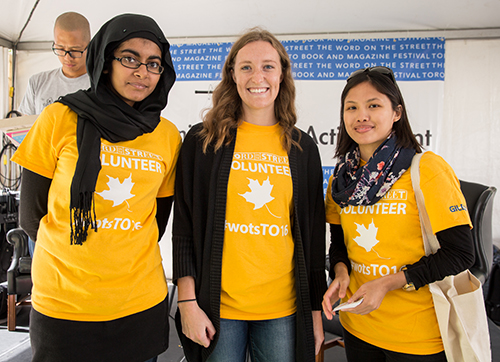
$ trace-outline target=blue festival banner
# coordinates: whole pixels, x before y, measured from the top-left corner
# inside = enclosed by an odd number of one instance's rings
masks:
[[[333,166],[324,166],[322,167],[323,171],[323,192],[325,197],[328,185],[328,184],[330,177],[333,175],[335,167]]]
[[[345,80],[354,71],[361,68],[377,66],[385,66],[393,69],[397,81],[444,81],[445,39],[433,37],[431,38],[398,38],[376,39],[327,39],[295,40],[281,41],[292,60],[292,72],[295,80]],[[177,44],[171,45],[171,53],[177,76],[177,81],[220,81],[223,64],[233,44],[229,42],[218,43]]]

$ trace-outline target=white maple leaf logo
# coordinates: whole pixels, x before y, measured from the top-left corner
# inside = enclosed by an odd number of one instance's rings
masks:
[[[269,176],[261,185],[258,180],[254,180],[249,178],[248,177],[249,183],[248,187],[252,190],[242,194],[238,194],[243,197],[244,197],[247,202],[254,204],[254,210],[260,209],[265,205],[269,212],[274,216],[278,218],[282,218],[271,213],[269,209],[266,204],[275,199],[271,196],[271,192],[274,186],[269,182]]]
[[[135,195],[130,192],[134,184],[132,181],[132,173],[131,175],[122,182],[121,183],[118,177],[116,178],[108,176],[109,181],[106,183],[110,190],[105,190],[101,192],[95,192],[99,195],[105,199],[113,201],[113,207],[117,206],[121,204],[127,200],[135,196]]]
[[[374,251],[380,258],[385,259],[391,259],[389,258],[385,258],[381,257],[373,247],[379,243],[376,237],[377,235],[378,229],[375,225],[373,219],[367,229],[363,224],[359,224],[355,223],[357,227],[356,231],[361,235],[353,239],[359,246],[364,248],[367,252]]]

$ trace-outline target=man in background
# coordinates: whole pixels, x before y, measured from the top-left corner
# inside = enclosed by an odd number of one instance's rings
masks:
[[[88,20],[80,14],[75,12],[67,12],[62,14],[56,19],[54,27],[54,41],[52,47],[53,53],[57,56],[63,66],[53,70],[41,72],[30,77],[26,92],[19,107],[19,112],[25,115],[31,115],[40,114],[43,108],[57,100],[61,96],[75,92],[81,89],[86,89],[90,87],[90,82],[86,70],[86,50],[91,38],[90,28]]]
[[[55,101],[61,96],[75,92],[81,89],[88,89],[90,86],[89,78],[86,72],[86,60],[87,48],[91,38],[90,28],[88,20],[80,14],[75,12],[67,12],[62,14],[56,19],[54,27],[54,41],[52,47],[54,54],[57,55],[62,67],[36,74],[30,77],[26,91],[19,107],[19,112],[25,115],[39,115],[45,107]],[[33,256],[35,246],[35,242],[29,238],[29,251],[31,256]]]

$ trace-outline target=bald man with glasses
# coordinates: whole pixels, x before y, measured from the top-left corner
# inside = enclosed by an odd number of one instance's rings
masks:
[[[56,19],[54,27],[54,41],[51,49],[61,62],[62,67],[36,74],[30,77],[26,91],[19,107],[19,112],[25,115],[37,115],[41,113],[44,108],[66,94],[73,93],[81,89],[86,89],[90,88],[90,81],[86,71],[86,63],[87,47],[91,39],[90,27],[87,19],[79,13],[73,12],[67,12],[62,14]],[[29,250],[32,257],[34,253],[35,242],[29,238]]]
[[[61,96],[75,92],[81,89],[86,89],[90,87],[90,82],[86,70],[86,61],[87,47],[91,39],[90,26],[88,20],[80,14],[75,12],[67,12],[62,14],[56,19],[54,27],[54,41],[51,49],[61,62],[62,67],[53,70],[41,72],[30,77],[26,92],[19,107],[19,112],[25,115],[31,115],[40,114],[43,108],[57,100]]]

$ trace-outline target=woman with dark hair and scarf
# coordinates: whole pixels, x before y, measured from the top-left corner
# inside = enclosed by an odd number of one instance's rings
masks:
[[[420,184],[433,229],[442,247],[436,254],[425,256],[418,210],[409,171],[414,154],[423,152],[411,129],[402,95],[391,69],[384,67],[374,67],[356,71],[348,79],[341,98],[341,120],[336,155],[339,159],[329,183],[326,198],[326,220],[331,224],[330,275],[333,281],[323,299],[323,311],[328,319],[332,319],[332,304],[341,297],[343,302],[362,302],[357,306],[346,309],[339,314],[343,326],[347,359],[351,362],[362,361],[446,361],[443,345],[428,284],[463,271],[473,264],[474,252],[470,230],[471,224],[467,210],[463,208],[457,211],[451,205],[466,205],[458,180],[450,166],[438,155],[428,151],[422,156],[420,164]]]
[[[167,289],[158,242],[164,232],[169,215],[174,192],[175,167],[181,140],[179,133],[172,123],[160,117],[160,113],[166,105],[168,94],[175,80],[175,73],[169,51],[169,43],[154,20],[142,15],[122,14],[106,22],[88,45],[87,68],[91,82],[91,89],[67,95],[45,108],[13,157],[14,161],[25,168],[22,179],[20,212],[21,226],[37,244],[32,269],[33,282],[30,333],[34,361],[124,361],[139,362],[153,360],[168,347],[169,328],[167,306]]]

